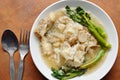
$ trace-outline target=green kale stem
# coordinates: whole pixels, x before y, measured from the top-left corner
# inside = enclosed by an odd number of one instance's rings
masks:
[[[84,69],[94,65],[95,64],[100,61],[103,56],[104,56],[106,51],[104,50],[106,49],[101,48],[101,49],[97,55],[96,57],[89,61],[84,63],[84,64],[80,66],[80,69]]]
[[[95,28],[100,35],[104,38],[108,37],[107,36],[106,32],[102,29],[103,28],[98,25],[95,24],[97,23],[94,23],[91,19],[90,22]]]

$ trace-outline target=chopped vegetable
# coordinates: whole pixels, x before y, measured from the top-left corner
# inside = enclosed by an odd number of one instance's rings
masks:
[[[104,31],[105,30],[101,30],[103,29],[99,27],[94,24],[93,23],[89,14],[82,9],[81,7],[77,7],[76,10],[69,9],[71,8],[68,6],[66,6],[66,9],[67,13],[73,21],[77,22],[88,28],[91,33],[93,34],[100,44],[100,45],[104,47],[109,48],[111,47],[111,44],[107,41],[105,40],[106,34]]]
[[[73,78],[77,76],[80,76],[85,73],[87,69],[82,69],[70,68],[70,69],[66,71],[63,69],[59,69],[59,70],[52,68],[52,73],[53,71],[52,76],[53,76],[58,79],[61,80],[67,80]]]

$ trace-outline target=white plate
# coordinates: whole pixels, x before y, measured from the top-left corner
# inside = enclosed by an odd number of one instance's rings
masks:
[[[110,50],[107,54],[106,58],[100,67],[93,72],[88,75],[83,75],[79,77],[73,78],[73,80],[98,80],[102,78],[109,72],[115,61],[117,56],[118,48],[118,37],[115,26],[114,25],[111,19],[104,10],[100,8],[100,7],[93,3],[88,1],[72,0],[61,0],[59,1],[55,3],[54,3],[46,8],[46,9],[41,12],[35,21],[32,28],[30,36],[30,49],[32,58],[34,62],[34,63],[40,72],[47,78],[51,80],[55,80],[55,78],[51,76],[51,72],[52,73],[50,68],[48,68],[41,57],[40,47],[39,42],[35,35],[34,34],[34,30],[37,26],[39,21],[47,15],[48,15],[49,12],[57,10],[60,8],[64,8],[67,4],[68,5],[71,7],[75,7],[80,6],[84,9],[91,12],[94,15],[102,22],[106,31],[108,35],[108,39],[111,44],[112,44],[112,48]]]

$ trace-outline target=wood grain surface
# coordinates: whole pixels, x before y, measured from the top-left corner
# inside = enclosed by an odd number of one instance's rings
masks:
[[[47,7],[49,5],[57,1],[58,0],[0,0],[0,40],[2,35],[2,34],[5,29],[9,29],[13,31],[17,36],[18,40],[19,38],[20,29],[26,29],[30,30],[34,22],[34,21],[41,11]],[[112,19],[115,25],[118,32],[119,37],[120,39],[120,0],[91,0],[89,1],[93,2],[98,5],[106,11]],[[47,80],[37,69],[34,64],[31,57],[30,52],[29,52],[24,61],[24,67],[23,80]],[[0,44],[0,80],[10,80],[10,72],[9,65],[10,65],[9,61],[9,57],[8,53],[4,52],[1,46],[1,42]],[[119,47],[118,55],[116,61],[114,65],[110,71],[102,80],[120,80],[120,49]],[[17,72],[20,57],[19,56],[19,52],[17,51],[14,55],[15,69],[16,69],[15,73],[17,77],[18,70]]]

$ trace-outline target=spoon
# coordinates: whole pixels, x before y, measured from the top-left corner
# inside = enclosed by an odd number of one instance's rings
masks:
[[[3,32],[2,39],[2,46],[5,51],[9,53],[10,57],[10,74],[11,80],[15,80],[14,74],[15,76],[14,65],[14,60],[13,55],[14,57],[14,52],[17,50],[18,46],[18,42],[17,38],[14,33],[10,30],[6,30]]]

